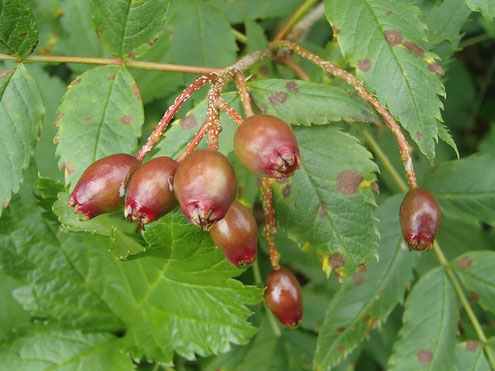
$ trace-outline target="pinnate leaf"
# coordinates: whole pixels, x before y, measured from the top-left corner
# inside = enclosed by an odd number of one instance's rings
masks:
[[[293,177],[273,183],[274,201],[279,225],[290,238],[302,245],[309,243],[340,277],[346,277],[358,271],[359,265],[369,263],[375,254],[378,237],[373,215],[374,197],[371,189],[378,168],[371,158],[371,154],[352,136],[332,126],[319,127],[294,127],[301,154],[301,167]]]
[[[131,359],[121,351],[121,340],[110,333],[83,333],[77,330],[67,330],[51,328],[40,324],[24,328],[16,333],[16,337],[0,343],[0,356],[2,368],[6,370],[27,371],[35,370],[39,371],[50,370],[111,370],[131,371],[135,369]]]
[[[138,90],[131,75],[124,67],[112,66],[94,68],[82,74],[73,81],[62,99],[57,120],[59,141],[56,154],[60,157],[59,166],[65,167],[66,183],[72,183],[72,188],[88,166],[98,159],[117,153],[131,153],[137,148],[137,140],[140,135],[144,117],[142,104]]]
[[[481,13],[487,20],[492,21],[495,16],[495,3],[491,0],[466,0],[467,5],[469,6],[471,10],[477,12],[481,12]]]
[[[357,76],[362,78],[369,89],[376,93],[379,100],[390,109],[391,113],[400,120],[401,125],[408,131],[423,153],[430,159],[434,158],[438,129],[438,120],[442,121],[440,110],[442,106],[439,96],[445,96],[444,88],[439,78],[438,67],[433,60],[434,56],[426,51],[426,25],[421,21],[419,8],[411,2],[390,0],[351,0],[347,1],[325,0],[325,8],[327,19],[332,25],[342,51],[349,59],[352,65],[357,67]]]
[[[264,113],[276,116],[293,125],[322,125],[343,120],[349,122],[359,121],[364,122],[383,123],[372,107],[361,99],[353,90],[331,85],[311,82],[275,79],[269,79],[250,82],[249,87],[254,104]]]
[[[154,43],[164,29],[169,0],[92,0],[91,5],[91,10],[93,26],[96,32],[108,50],[115,56],[127,58],[133,58],[144,54]]]
[[[454,266],[461,280],[466,288],[470,291],[476,294],[480,301],[480,305],[486,310],[490,311],[495,314],[495,251],[471,251],[458,257],[455,261]]]
[[[32,53],[38,41],[38,32],[34,18],[30,9],[26,7],[25,1],[21,0],[3,0],[0,4],[0,51],[6,53],[24,57]]]
[[[456,370],[461,371],[490,371],[491,368],[484,354],[483,347],[479,341],[473,340],[457,344],[455,352],[455,362]]]
[[[495,156],[488,154],[486,155],[474,155],[458,160],[443,163],[426,175],[420,185],[432,192],[439,202],[443,212],[453,218],[464,220],[473,223],[482,222],[495,224]]]
[[[452,370],[455,356],[455,351],[457,306],[454,291],[447,277],[441,268],[435,268],[423,276],[414,286],[405,303],[405,311],[403,317],[403,326],[399,333],[399,338],[394,347],[393,353],[388,363],[388,370],[414,371],[425,370]]]
[[[13,193],[17,192],[23,179],[23,174],[28,165],[35,148],[36,139],[43,120],[44,108],[39,88],[24,66],[21,64],[13,69],[0,74],[0,174],[0,215],[9,202]]]
[[[379,262],[371,262],[364,273],[357,273],[345,281],[340,290],[336,293],[331,302],[327,312],[325,321],[319,331],[314,363],[317,369],[329,369],[338,363],[362,341],[367,333],[377,326],[381,326],[397,303],[402,302],[407,284],[411,279],[416,256],[409,253],[402,242],[397,214],[400,205],[401,197],[394,197],[378,208],[376,215],[379,220],[378,229],[381,236],[378,249]]]

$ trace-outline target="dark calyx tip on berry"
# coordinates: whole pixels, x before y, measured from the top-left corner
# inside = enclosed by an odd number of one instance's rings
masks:
[[[201,228],[205,231],[210,231],[214,224],[217,220],[213,218],[212,214],[214,214],[212,210],[208,208],[207,209],[203,208],[195,207],[193,213],[191,214],[190,221],[195,225]]]
[[[287,152],[285,153],[277,153],[272,166],[269,173],[270,176],[276,178],[281,178],[288,177],[292,176],[295,172],[300,166],[300,157],[298,153]]]

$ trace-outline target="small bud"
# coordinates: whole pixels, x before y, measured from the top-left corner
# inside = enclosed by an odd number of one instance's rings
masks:
[[[251,264],[255,261],[257,252],[257,228],[256,221],[249,209],[238,201],[234,201],[227,212],[224,218],[218,221],[211,230],[210,234],[214,242],[222,251],[227,259],[233,264],[239,268]]]
[[[196,225],[208,231],[213,225],[213,224],[224,217],[235,198],[237,190],[237,178],[233,167],[225,156],[215,151],[208,149],[198,149],[186,157],[178,166],[174,179],[174,191],[182,211],[194,225]]]
[[[432,194],[426,190],[421,188],[416,188],[410,190],[403,199],[399,213],[402,235],[410,250],[430,250],[432,246],[441,221],[441,210],[436,200]]]
[[[73,191],[69,199],[68,207],[75,207],[75,214],[86,214],[81,220],[88,220],[100,214],[116,210],[124,205],[124,200],[125,190],[129,177],[139,164],[139,161],[132,156],[127,154],[116,154],[101,159],[90,165],[84,172]]]
[[[234,150],[236,155],[243,166],[250,171],[261,176],[280,178],[291,176],[300,167],[300,156],[299,149],[296,138],[290,126],[286,123],[278,118],[273,116],[260,114],[249,117],[240,125],[235,134],[234,139]]]
[[[127,218],[131,221],[137,221],[142,225],[149,223],[161,217],[176,207],[177,203],[175,196],[172,189],[174,175],[178,165],[176,161],[168,157],[157,157],[143,164],[135,171],[130,180],[127,189],[127,197],[124,211]]]

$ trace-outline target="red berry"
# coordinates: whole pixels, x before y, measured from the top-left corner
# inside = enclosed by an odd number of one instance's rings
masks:
[[[300,165],[300,156],[299,149],[296,138],[290,126],[286,123],[278,118],[273,116],[260,114],[249,117],[238,127],[234,137],[234,149],[235,153],[242,165],[250,171],[259,175],[278,178],[287,177],[293,175]]]
[[[138,160],[132,156],[127,154],[116,154],[101,159],[90,165],[84,172],[73,191],[69,199],[69,207],[75,206],[75,213],[82,213],[86,215],[81,220],[88,220],[100,214],[118,209],[124,205],[124,199],[126,183],[129,177],[139,164]]]
[[[235,198],[237,190],[237,178],[233,167],[225,156],[215,151],[208,149],[199,149],[187,156],[178,166],[174,179],[174,191],[182,211],[192,223],[208,231],[214,223],[224,217]]]
[[[158,157],[149,161],[142,165],[135,171],[130,180],[127,189],[127,195],[125,207],[125,215],[131,221],[137,221],[142,225],[154,221],[173,209],[178,204],[172,189],[174,175],[178,165],[176,161],[168,157]]]
[[[264,297],[267,305],[283,326],[291,328],[298,326],[301,322],[303,317],[303,309],[301,288],[295,276],[289,271],[283,268],[279,268],[273,270],[267,278],[265,283],[266,287]]]
[[[225,256],[231,263],[240,268],[246,264],[249,265],[255,261],[257,252],[257,226],[255,218],[249,209],[238,201],[234,201],[228,210],[224,218],[217,222],[209,232],[215,244],[221,249]]]
[[[410,250],[421,250],[430,249],[433,243],[441,221],[441,210],[436,200],[432,194],[426,190],[421,188],[416,188],[410,190],[403,199],[400,209],[400,220],[402,235]]]

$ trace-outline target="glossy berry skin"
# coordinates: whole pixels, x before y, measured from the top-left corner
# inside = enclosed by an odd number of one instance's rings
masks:
[[[286,123],[278,118],[273,116],[260,114],[249,117],[238,127],[234,137],[234,150],[237,157],[243,166],[250,171],[261,176],[280,178],[291,176],[300,167],[300,153],[296,138],[290,126]]]
[[[205,230],[209,230],[213,224],[224,217],[235,198],[237,191],[237,178],[233,167],[225,156],[215,151],[208,149],[198,149],[186,157],[179,165],[175,174],[173,188],[182,211],[194,225],[201,227]]]
[[[257,226],[255,218],[248,208],[238,201],[234,201],[228,210],[224,218],[218,221],[211,230],[210,234],[214,242],[222,251],[227,259],[238,268],[251,264],[255,261],[257,252]]]
[[[84,172],[73,191],[69,199],[69,207],[75,207],[75,214],[82,213],[86,215],[80,220],[88,220],[100,214],[116,210],[124,205],[125,188],[129,177],[139,164],[139,161],[132,156],[127,154],[116,154],[101,159],[90,165]]]
[[[172,189],[174,175],[178,165],[176,161],[168,157],[163,156],[155,158],[143,164],[133,174],[128,184],[126,202],[124,211],[127,218],[131,221],[137,221],[142,225],[149,223],[159,218],[177,206],[175,195]]]
[[[297,326],[302,322],[303,314],[303,308],[301,288],[295,276],[289,271],[283,268],[279,268],[273,270],[267,278],[265,284],[266,288],[264,297],[268,307],[277,318],[281,324],[289,328],[293,328]]]
[[[410,190],[403,199],[399,212],[402,235],[410,250],[420,250],[431,249],[441,221],[441,210],[436,200],[432,194],[426,190],[421,188],[416,188]]]

